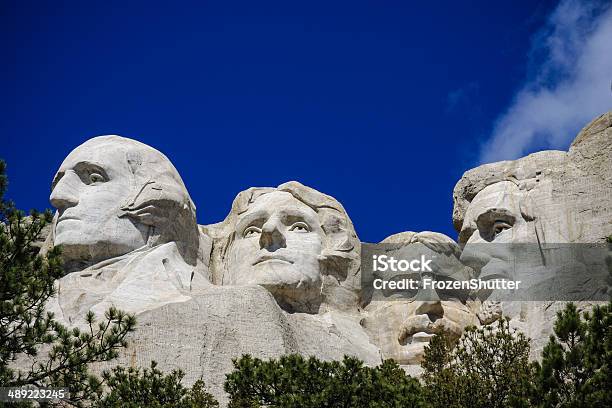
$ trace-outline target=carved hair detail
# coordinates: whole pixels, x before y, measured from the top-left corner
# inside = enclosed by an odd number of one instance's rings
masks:
[[[147,244],[152,247],[169,242],[176,242],[186,261],[194,265],[198,256],[199,238],[199,232],[196,219],[196,208],[177,170],[171,162],[164,154],[145,144],[132,139],[112,135],[94,137],[83,144],[93,145],[98,149],[111,147],[122,150],[130,174],[132,189],[125,203],[120,206],[117,216],[129,218],[135,222],[149,227],[148,231]]]
[[[293,197],[314,210],[317,215],[324,234],[321,258],[321,272],[332,282],[350,291],[357,291],[360,286],[360,256],[361,246],[351,221],[344,208],[336,199],[295,181],[291,181],[274,188],[250,188],[239,193],[234,200],[231,211],[223,222],[215,226],[213,231],[206,231],[216,236],[213,254],[213,279],[218,283],[223,283],[223,278],[225,274],[226,258],[235,239],[235,226],[240,214],[244,213],[259,197],[274,192],[289,192]]]

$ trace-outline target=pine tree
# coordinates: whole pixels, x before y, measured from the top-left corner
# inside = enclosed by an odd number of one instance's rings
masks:
[[[480,407],[487,408],[528,406],[528,398],[531,387],[531,366],[528,358],[530,349],[529,342],[522,333],[511,330],[507,319],[501,319],[497,324],[478,328],[468,327],[461,338],[455,342],[444,334],[436,335],[426,350],[422,364],[425,398],[433,407]]]
[[[353,408],[414,407],[425,406],[418,381],[408,376],[395,362],[388,360],[373,368],[365,366],[359,359],[345,356],[343,361],[321,361],[313,357],[306,359],[299,355],[289,355],[265,361],[246,355],[234,361],[235,371],[227,375],[225,389],[231,399],[229,406],[233,408],[266,407],[301,408],[349,407]]]
[[[43,257],[35,243],[40,237],[41,231],[53,219],[49,210],[42,213],[31,211],[29,218],[12,203],[4,200],[7,183],[4,161],[0,161],[0,387],[48,386],[69,388],[71,404],[81,406],[86,400],[95,398],[102,393],[101,382],[87,370],[90,363],[112,360],[117,356],[117,350],[126,346],[126,335],[134,330],[135,318],[114,309],[107,310],[104,321],[96,324],[93,313],[87,315],[88,329],[84,331],[67,328],[56,321],[51,313],[45,312],[45,303],[54,293],[54,281],[63,275],[60,248],[53,248]],[[15,368],[16,360],[23,357],[36,358],[40,348],[48,349],[48,355],[37,363],[20,370]]]
[[[215,408],[219,406],[217,402],[211,394],[207,393],[204,387],[204,382],[200,379],[189,390],[181,384],[184,374],[181,370],[173,370],[170,374],[166,375],[156,368],[157,364],[153,360],[150,369],[145,369],[116,367],[109,371],[105,371],[102,377],[109,391],[96,403],[96,407],[103,408],[138,408],[142,407],[155,408]]]
[[[570,302],[563,311],[558,312],[554,327],[554,333],[543,351],[541,363],[535,363],[536,388],[532,396],[533,405],[543,407],[551,406],[564,407],[612,407],[612,378],[610,368],[612,361],[612,304],[594,307],[591,313],[585,312],[582,317],[574,304]]]

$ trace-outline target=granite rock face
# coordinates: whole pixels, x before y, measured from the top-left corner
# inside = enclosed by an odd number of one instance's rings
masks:
[[[289,312],[319,313],[331,310],[340,310],[355,312],[359,303],[360,287],[360,242],[348,215],[341,204],[332,197],[294,181],[273,188],[251,188],[238,194],[226,219],[221,223],[201,229],[214,238],[211,266],[213,283],[223,285],[261,285],[269,290],[283,309]]]
[[[179,368],[186,372],[185,383],[191,384],[200,378],[205,379],[207,387],[219,401],[226,402],[223,386],[225,375],[233,370],[232,359],[248,354],[260,358],[275,358],[285,354],[298,353],[317,356],[324,360],[341,359],[345,354],[354,355],[371,365],[377,365],[381,362],[378,349],[360,329],[358,320],[336,313],[330,312],[318,316],[298,313],[288,314],[280,308],[271,294],[260,286],[214,286],[193,294],[190,300],[180,303],[171,303],[138,315],[138,328],[132,337],[129,347],[121,355],[118,361],[107,363],[98,369],[109,368],[117,364],[134,365],[146,367],[152,360],[156,360],[163,371]]]
[[[57,295],[48,305],[57,318],[71,324],[83,324],[85,314],[89,309],[100,315],[112,305],[130,313],[139,313],[168,303],[187,301],[191,290],[208,286],[208,255],[211,240],[200,234],[196,220],[195,207],[177,171],[167,157],[158,151],[137,141],[117,136],[100,136],[87,141],[72,151],[62,163],[52,182],[51,203],[57,210],[47,245],[61,245],[68,274],[57,282]]]
[[[595,119],[580,132],[571,145],[568,152],[558,151],[542,151],[516,160],[486,164],[466,172],[456,186],[453,195],[454,201],[453,220],[455,228],[459,233],[459,243],[463,246],[461,260],[475,266],[475,273],[480,276],[490,274],[494,263],[500,264],[502,256],[493,253],[487,248],[503,248],[510,252],[519,244],[530,243],[539,246],[563,244],[603,243],[612,232],[612,111]],[[532,338],[532,357],[539,355],[550,334],[557,310],[563,309],[564,302],[533,302],[484,302],[487,308],[496,309],[512,319],[512,324]],[[578,302],[579,309],[587,309],[591,306],[590,302]]]
[[[90,310],[100,317],[111,306],[138,315],[139,329],[132,335],[130,348],[121,354],[120,363],[147,366],[152,359],[158,361],[162,369],[182,368],[186,373],[185,383],[190,384],[202,376],[218,399],[224,401],[223,384],[226,374],[232,370],[232,359],[247,353],[262,358],[277,357],[291,352],[330,360],[353,354],[372,366],[381,363],[380,351],[360,325],[360,283],[359,278],[360,244],[350,219],[341,204],[333,198],[296,182],[286,183],[276,188],[253,188],[238,194],[226,220],[218,224],[200,227],[196,224],[195,207],[176,169],[162,153],[137,141],[117,136],[102,136],[89,140],[69,154],[60,167],[52,185],[51,202],[57,210],[51,233],[42,249],[62,244],[64,260],[69,273],[57,282],[57,295],[46,305],[59,320],[71,326],[83,325],[86,313]]]
[[[506,211],[521,224],[500,235],[495,240],[530,242],[538,239],[542,242],[561,242],[582,243],[603,242],[612,232],[612,208],[610,204],[612,187],[612,111],[595,119],[580,132],[571,145],[568,152],[556,151],[543,151],[512,161],[505,161],[483,165],[466,172],[454,188],[453,224],[459,233],[459,244],[466,244],[473,236],[472,243],[479,239],[491,242],[490,236],[493,231],[486,231],[477,226],[477,218],[488,209],[499,207],[500,211]],[[484,224],[491,223],[483,219]]]
[[[425,348],[434,335],[442,331],[458,336],[462,334],[465,327],[479,324],[478,316],[479,304],[471,301],[447,301],[442,293],[427,293],[426,289],[421,288],[414,293],[414,299],[398,299],[392,300],[372,298],[364,310],[362,324],[370,336],[379,347],[384,359],[394,358],[410,375],[419,375],[421,371],[420,364],[424,355]],[[421,255],[436,260],[436,265],[448,275],[458,280],[467,280],[473,277],[474,271],[460,262],[461,250],[455,241],[443,234],[427,231],[419,233],[411,232],[404,232],[392,235],[383,240],[381,244],[401,244],[385,253],[389,256],[394,256],[398,259],[414,259]]]
[[[534,341],[534,355],[548,338],[555,311],[563,306],[561,302],[499,302],[484,298],[452,301],[428,297],[390,301],[373,297],[362,284],[362,246],[345,208],[334,198],[294,181],[276,187],[252,188],[238,193],[225,220],[216,224],[197,226],[195,207],[176,169],[165,155],[137,141],[117,136],[103,136],[91,139],[71,152],[61,165],[53,181],[51,201],[57,212],[49,237],[41,250],[61,243],[69,274],[57,282],[58,294],[47,306],[67,325],[81,325],[88,309],[100,315],[111,305],[137,315],[138,325],[128,349],[105,369],[116,364],[147,366],[153,358],[163,370],[182,368],[187,386],[202,376],[215,396],[226,403],[223,387],[224,375],[232,370],[232,359],[247,353],[264,359],[295,352],[328,360],[353,355],[375,366],[388,357],[396,359],[408,372],[417,375],[425,346],[433,335],[442,329],[460,335],[467,325],[491,324],[505,314]],[[602,243],[612,232],[612,112],[599,117],[581,131],[568,151],[544,151],[516,160],[489,164],[467,171],[454,188],[453,222],[459,234],[458,241],[434,232],[404,232],[387,237],[381,244],[395,244],[436,257],[453,279],[462,280],[486,276],[493,255],[482,250],[484,244]]]

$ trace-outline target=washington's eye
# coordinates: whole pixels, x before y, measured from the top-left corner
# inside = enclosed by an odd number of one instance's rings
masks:
[[[89,179],[90,183],[94,183],[103,182],[105,181],[105,177],[98,173],[92,173],[89,175]]]
[[[494,224],[493,229],[494,235],[496,236],[501,233],[505,230],[512,228],[512,225],[505,221],[501,220],[497,220]]]
[[[310,228],[309,227],[306,223],[302,222],[296,222],[290,227],[290,231],[301,232],[310,232]]]
[[[246,238],[252,237],[256,236],[260,234],[261,230],[260,228],[254,226],[250,226],[245,229],[243,233],[243,237]]]

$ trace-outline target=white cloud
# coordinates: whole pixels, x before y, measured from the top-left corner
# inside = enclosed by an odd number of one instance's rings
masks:
[[[535,147],[555,149],[565,149],[581,128],[598,115],[612,109],[612,7],[572,0],[562,0],[549,17],[545,28],[534,37],[532,56],[536,68],[532,78],[519,90],[507,111],[496,120],[491,137],[482,148],[480,158],[483,163],[520,157]]]

